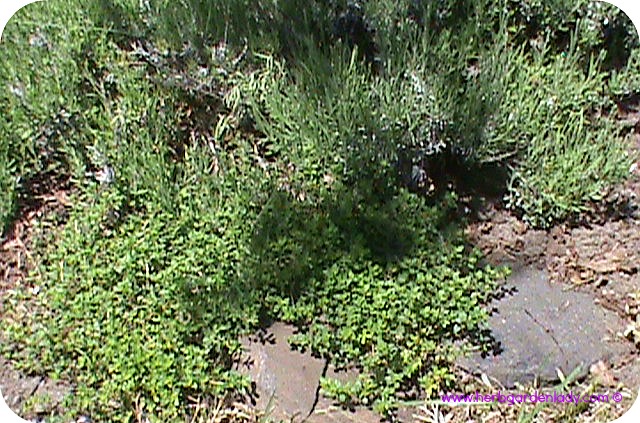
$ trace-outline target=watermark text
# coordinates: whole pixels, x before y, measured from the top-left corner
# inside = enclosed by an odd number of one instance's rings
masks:
[[[573,404],[577,405],[581,403],[608,403],[611,401],[618,403],[624,398],[621,393],[617,392],[610,394],[578,394],[571,391],[567,393],[559,393],[555,391],[552,393],[539,393],[536,391],[531,394],[508,394],[498,391],[497,393],[489,394],[482,394],[478,392],[474,394],[457,395],[453,394],[440,396],[444,403],[457,404],[503,403],[511,405],[530,403],[560,403]]]

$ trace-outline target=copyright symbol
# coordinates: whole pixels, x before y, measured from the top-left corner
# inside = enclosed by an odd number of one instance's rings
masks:
[[[612,397],[615,402],[618,403],[621,401],[622,401],[622,394],[618,392],[615,392]]]

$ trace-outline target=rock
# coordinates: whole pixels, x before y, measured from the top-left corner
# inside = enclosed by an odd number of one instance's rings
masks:
[[[329,423],[378,423],[382,418],[370,409],[358,407],[353,410],[346,410],[337,405],[333,401],[322,396],[320,390],[320,378],[324,376],[346,382],[355,380],[358,375],[357,370],[337,371],[324,360],[313,357],[309,352],[303,353],[291,350],[287,339],[296,332],[294,327],[277,321],[263,332],[242,340],[245,350],[238,370],[251,377],[255,384],[255,404],[258,410],[265,412],[267,418],[273,421]]]
[[[589,371],[591,375],[595,378],[598,383],[605,386],[611,387],[615,386],[617,381],[614,375],[610,366],[602,360],[599,361],[591,365]]]
[[[255,336],[242,341],[245,348],[245,356],[242,360],[239,370],[250,376],[256,385],[256,406],[261,410],[265,410],[268,417],[276,421],[279,419],[301,421],[307,417],[313,409],[316,402],[319,389],[319,381],[325,367],[325,360],[313,357],[309,352],[303,353],[290,349],[287,339],[295,333],[295,327],[278,322],[266,329],[266,336]]]
[[[545,271],[531,268],[524,268],[512,274],[506,285],[515,288],[515,292],[496,301],[493,305],[497,311],[490,316],[489,326],[493,335],[500,346],[497,353],[484,358],[478,353],[457,360],[460,366],[474,373],[484,373],[498,381],[507,388],[513,388],[516,382],[524,384],[537,379],[544,384],[558,382],[558,369],[566,376],[580,366],[579,377],[585,376],[591,364],[631,351],[631,345],[615,338],[614,334],[624,326],[617,315],[597,305],[589,294],[572,291],[562,284],[550,284]]]

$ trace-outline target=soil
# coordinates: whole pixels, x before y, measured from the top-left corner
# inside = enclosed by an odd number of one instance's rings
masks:
[[[29,282],[28,274],[34,268],[33,247],[33,243],[40,231],[47,230],[47,225],[55,221],[52,217],[57,217],[57,221],[62,221],[66,218],[67,208],[70,204],[68,189],[64,185],[48,194],[36,194],[30,202],[21,204],[21,213],[2,239],[0,245],[0,318],[5,319],[5,304],[9,299],[12,290],[21,289],[38,289]],[[70,385],[62,381],[55,381],[50,378],[17,371],[8,360],[0,356],[0,391],[7,405],[17,414],[24,418],[36,420],[53,412],[59,407],[65,394],[71,391]],[[7,342],[0,338],[0,342]]]

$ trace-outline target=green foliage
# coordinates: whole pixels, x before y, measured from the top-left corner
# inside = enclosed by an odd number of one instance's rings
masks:
[[[42,312],[28,317],[33,321],[25,334],[21,325],[13,326],[14,336],[25,337],[27,359],[39,369],[76,381],[80,387],[73,400],[73,408],[110,421],[127,421],[134,409],[134,403],[155,419],[174,422],[182,413],[187,394],[194,391],[205,395],[220,394],[226,390],[246,388],[246,381],[228,371],[230,357],[239,350],[238,335],[256,324],[257,305],[237,271],[245,235],[240,205],[229,197],[219,209],[190,210],[185,208],[175,215],[158,208],[141,215],[131,215],[115,228],[109,228],[113,204],[121,203],[125,198],[106,191],[92,204],[78,203],[58,244],[45,258],[40,296],[37,300]],[[183,198],[193,194],[186,189],[179,195]]]
[[[616,130],[613,124],[606,122],[600,127],[593,128],[581,114],[568,115],[567,121],[545,130],[546,138],[534,137],[530,147],[526,150],[529,158],[525,164],[515,172],[509,199],[511,206],[525,212],[525,220],[539,227],[547,227],[554,223],[575,216],[588,209],[589,203],[601,201],[607,195],[612,184],[623,179],[627,174],[631,159],[628,155],[624,143],[612,141],[611,136]]]
[[[451,203],[428,208],[424,200],[395,188],[393,163],[401,149],[436,148],[432,130],[437,124],[436,110],[424,66],[384,79],[372,79],[366,68],[360,66],[354,53],[347,62],[338,60],[325,67],[295,69],[288,73],[282,64],[268,56],[262,69],[240,83],[258,127],[265,134],[279,160],[290,165],[282,180],[281,193],[271,197],[257,222],[257,237],[251,247],[261,270],[255,273],[260,285],[268,288],[265,298],[272,317],[305,326],[305,334],[294,339],[294,344],[326,357],[339,366],[355,363],[363,371],[360,380],[346,387],[329,380],[324,387],[328,394],[346,403],[374,404],[380,411],[390,412],[396,394],[410,387],[431,394],[451,382],[448,365],[453,356],[449,341],[464,339],[480,325],[486,315],[481,306],[502,273],[477,267],[478,255],[465,255],[462,238],[446,229]]]
[[[640,48],[636,48],[631,51],[628,64],[619,71],[614,71],[610,83],[610,89],[613,94],[622,98],[632,98],[640,92]]]
[[[78,63],[82,48],[82,40],[89,42],[96,41],[95,37],[87,38],[88,34],[78,24],[82,22],[72,10],[69,14],[58,5],[52,6],[49,2],[22,9],[20,13],[22,24],[17,24],[17,18],[9,22],[2,35],[0,50],[0,164],[2,205],[0,209],[0,228],[4,228],[12,220],[18,198],[27,196],[25,192],[34,180],[61,177],[69,171],[69,166],[74,160],[73,146],[86,140],[84,119],[82,114],[84,107],[83,101],[76,96],[82,73]],[[57,27],[76,22],[69,30]]]
[[[62,138],[73,146],[73,153],[54,147],[64,165],[76,155],[75,183],[79,193],[65,229],[40,253],[40,264],[33,277],[41,293],[20,292],[9,309],[5,335],[21,347],[9,351],[25,371],[45,373],[70,380],[78,387],[67,411],[73,415],[87,413],[98,420],[131,421],[136,408],[161,422],[184,419],[189,395],[220,396],[228,391],[246,390],[248,381],[230,371],[231,357],[239,350],[238,335],[256,326],[259,307],[240,265],[250,231],[245,230],[252,210],[250,193],[242,189],[253,170],[245,168],[243,176],[231,168],[223,180],[212,174],[214,162],[223,165],[227,159],[221,155],[217,157],[195,140],[183,146],[174,120],[179,116],[179,96],[154,86],[146,67],[100,36],[95,46],[84,45],[84,55],[68,59],[75,75],[61,100],[82,109],[82,130],[76,139]],[[26,167],[40,155],[17,157],[24,162],[24,175],[39,175],[43,170]],[[17,304],[29,300],[35,312],[23,314]],[[73,41],[80,44],[94,39],[86,34]],[[111,173],[110,177],[97,183],[99,173]],[[38,107],[35,101],[23,103],[22,108]],[[56,86],[43,84],[42,91]],[[42,112],[48,111],[45,97]]]
[[[581,69],[574,49],[554,56],[543,46],[529,55],[518,49],[507,48],[487,56],[480,66],[488,68],[486,76],[481,75],[478,82],[479,90],[486,92],[493,86],[500,106],[492,116],[486,132],[486,140],[477,152],[489,160],[510,159],[514,167],[507,202],[508,207],[522,211],[525,220],[534,225],[544,227],[577,215],[588,207],[591,202],[602,200],[612,186],[623,179],[631,162],[624,135],[605,109],[611,105],[607,92],[603,74],[598,71],[599,59],[592,59],[585,73]]]
[[[15,177],[13,173],[16,166],[10,154],[8,142],[0,145],[0,163],[3,163],[0,166],[0,222],[2,225],[2,229],[4,233],[4,227],[9,224],[10,219],[14,214],[14,210],[16,199],[16,188]]]
[[[35,198],[34,187],[70,183],[76,201],[64,228],[37,252],[39,263],[30,280],[40,291],[18,291],[8,304],[5,334],[13,345],[5,349],[22,368],[67,378],[77,386],[70,413],[89,413],[95,420],[132,421],[135,409],[141,409],[154,421],[184,421],[190,396],[209,398],[246,390],[249,382],[231,371],[239,337],[273,318],[295,323],[302,331],[291,343],[325,357],[338,366],[355,366],[361,373],[355,383],[322,382],[325,392],[345,403],[372,405],[388,414],[400,393],[431,395],[453,383],[450,364],[459,343],[472,342],[486,348],[483,307],[504,270],[481,266],[479,253],[467,246],[455,219],[456,193],[429,198],[406,192],[404,178],[420,165],[433,179],[454,171],[476,180],[473,168],[490,162],[510,169],[507,203],[533,225],[545,226],[570,218],[598,200],[626,174],[629,164],[622,133],[613,122],[612,101],[639,92],[637,38],[620,12],[610,7],[570,1],[368,1],[356,7],[344,1],[268,2],[186,0],[171,2],[49,0],[23,9],[4,31],[0,54],[0,222],[9,225],[22,202]],[[446,157],[461,152],[455,170]]]
[[[341,192],[325,213],[316,210],[310,216],[294,205],[278,207],[285,210],[282,229],[266,224],[271,230],[261,251],[269,252],[266,257],[282,259],[265,269],[264,281],[275,280],[291,287],[297,281],[297,291],[278,295],[278,287],[272,290],[271,302],[276,318],[295,323],[305,329],[292,339],[292,344],[325,357],[339,367],[354,364],[361,370],[357,381],[344,384],[331,380],[323,381],[324,392],[346,404],[374,405],[380,412],[387,413],[393,409],[396,395],[408,391],[429,395],[451,386],[453,382],[449,364],[455,355],[454,341],[471,339],[486,348],[488,340],[479,329],[487,315],[482,306],[490,298],[496,279],[505,275],[504,271],[480,266],[478,251],[466,251],[463,239],[454,228],[447,229],[448,209],[446,205],[427,207],[423,199],[402,191],[381,203],[372,203],[368,197]]]
[[[363,183],[371,184],[383,194],[389,186],[398,184],[397,176],[404,176],[405,166],[411,167],[412,162],[435,157],[455,147],[473,147],[478,140],[471,136],[457,137],[461,130],[456,119],[462,108],[453,106],[450,87],[444,83],[450,75],[433,72],[432,64],[423,62],[418,55],[408,57],[401,68],[391,69],[382,77],[375,77],[367,64],[357,58],[359,53],[337,46],[331,59],[326,59],[321,51],[308,56],[304,64],[291,68],[272,56],[262,56],[264,63],[260,70],[241,79],[239,88],[258,129],[266,136],[271,152],[290,168],[286,175],[286,182],[295,191],[314,199],[327,193],[336,182],[356,187]]]

